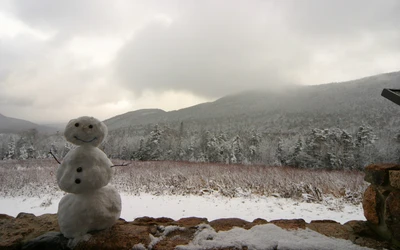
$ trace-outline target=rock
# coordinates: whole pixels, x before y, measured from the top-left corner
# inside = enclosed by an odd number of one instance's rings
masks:
[[[174,222],[174,220],[170,218],[164,217],[157,218],[147,217],[140,217],[142,218],[137,218],[132,222],[138,225],[158,224],[170,224]]]
[[[176,227],[172,229],[173,230],[167,228],[167,232],[164,231],[159,237],[160,241],[155,245],[151,248],[155,250],[171,249],[175,249],[176,246],[181,245],[187,245],[193,238],[197,230],[197,227],[191,226],[193,227]]]
[[[292,220],[274,220],[269,223],[271,223],[282,228],[283,229],[290,230],[305,229],[306,227],[306,222],[302,219],[294,219]]]
[[[375,164],[367,167],[366,170],[365,180],[370,182],[371,184],[366,190],[363,197],[363,204],[364,214],[368,222],[371,229],[382,238],[391,242],[391,244],[400,249],[400,170],[400,165],[394,164]]]
[[[60,232],[49,232],[40,236],[29,241],[22,246],[22,250],[51,250],[55,249],[64,250],[69,249],[68,244],[68,239],[63,236]]]
[[[400,170],[392,170],[390,171],[389,172],[389,181],[391,186],[395,188],[400,189]]]
[[[57,216],[53,214],[46,214],[36,217],[35,215],[26,213],[21,213],[15,218],[4,215],[1,215],[0,218],[2,218],[0,224],[0,249],[15,249],[15,246],[21,246],[26,242],[46,233],[50,231],[59,231],[57,220]]]
[[[344,226],[348,227],[353,232],[357,235],[361,236],[372,237],[376,236],[376,232],[375,234],[368,225],[368,222],[364,221],[353,220],[345,223]]]
[[[389,182],[389,171],[392,170],[400,170],[400,165],[396,164],[374,164],[367,166],[365,169],[365,181],[375,185],[382,185],[380,186],[387,185]]]
[[[256,225],[268,224],[267,223],[269,222],[267,220],[260,218],[258,218],[254,220],[253,221],[252,223]]]
[[[330,237],[340,238],[342,239],[349,240],[350,238],[350,234],[351,230],[347,227],[344,226],[337,222],[329,220],[314,220],[316,221],[311,221],[307,226],[307,228],[327,236]]]
[[[142,244],[146,246],[151,242],[149,237],[151,225],[143,223],[142,226],[119,219],[116,224],[109,229],[96,232],[91,232],[92,235],[88,241],[83,241],[76,246],[75,249],[83,249],[87,250],[92,249],[103,249],[107,250],[118,249],[131,249],[138,244]],[[149,223],[152,224],[153,222]]]
[[[250,222],[241,219],[235,218],[225,218],[223,219],[219,219],[209,222],[210,226],[214,228],[216,232],[221,231],[227,231],[233,228],[234,227],[242,227],[249,226]]]
[[[191,227],[204,223],[208,223],[208,222],[207,218],[189,217],[185,218],[182,218],[177,221],[176,220],[177,225],[185,227]]]
[[[399,239],[400,242],[400,191],[395,191],[390,193],[386,200],[386,205],[385,222],[387,226],[392,233],[392,237],[395,239]]]
[[[364,215],[367,220],[371,223],[377,225],[378,225],[380,221],[379,218],[378,205],[379,207],[380,203],[378,195],[376,188],[372,185],[370,185],[366,190],[364,193],[363,200],[363,205]]]

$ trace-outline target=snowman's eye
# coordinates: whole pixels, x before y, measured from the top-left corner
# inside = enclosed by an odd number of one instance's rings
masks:
[[[80,179],[76,179],[75,182],[76,184],[80,184],[81,182],[81,180]]]
[[[79,127],[79,123],[75,123],[75,127]]]
[[[93,125],[91,125],[87,126],[91,129],[93,128]]]
[[[82,167],[78,167],[76,171],[78,172],[82,172]]]

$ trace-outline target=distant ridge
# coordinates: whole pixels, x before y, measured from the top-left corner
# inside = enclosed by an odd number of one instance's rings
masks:
[[[159,109],[141,109],[139,110],[133,111],[113,117],[104,121],[108,127],[109,130],[112,130],[131,126],[135,125],[142,124],[143,120],[146,123],[150,123],[159,122],[160,118],[161,117],[167,113],[166,111]]]
[[[167,112],[157,109],[139,110],[119,115],[106,120],[105,122],[111,131],[128,127],[141,129],[145,126],[157,123],[166,123],[177,126],[181,121],[194,126],[200,126],[207,129],[214,129],[218,127],[251,127],[265,131],[280,130],[290,131],[295,130],[299,127],[306,129],[312,127],[332,127],[353,128],[363,123],[379,128],[389,127],[393,130],[395,126],[400,125],[400,108],[381,96],[382,88],[400,88],[400,72],[392,72],[344,82],[305,86],[296,85],[277,91],[258,90],[244,92],[223,97],[213,102],[200,104],[179,110]]]
[[[44,126],[39,125],[26,120],[9,117],[0,114],[0,133],[16,133],[26,131],[33,129],[39,130],[37,131],[39,132],[46,133],[55,132],[56,130],[55,128]]]

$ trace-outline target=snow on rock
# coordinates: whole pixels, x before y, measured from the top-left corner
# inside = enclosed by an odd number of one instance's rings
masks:
[[[302,229],[288,231],[272,224],[257,225],[248,230],[236,227],[228,231],[222,231],[216,232],[210,225],[204,224],[199,226],[199,230],[195,234],[194,238],[187,246],[176,246],[178,250],[220,249],[225,248],[246,249],[259,250],[289,249],[294,250],[299,249],[320,250],[343,249],[352,250],[371,249],[355,245],[350,241],[340,239],[336,239],[325,236],[309,229],[302,230]]]

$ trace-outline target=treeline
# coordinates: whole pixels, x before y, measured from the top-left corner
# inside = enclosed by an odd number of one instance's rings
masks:
[[[273,166],[293,166],[303,168],[348,169],[363,169],[366,165],[376,162],[400,162],[400,134],[394,134],[390,132],[380,132],[379,136],[370,126],[363,125],[352,131],[337,128],[321,129],[312,129],[308,132],[302,133],[265,133],[251,129],[229,134],[223,131],[213,131],[207,130],[193,131],[184,128],[183,122],[178,129],[172,129],[167,126],[161,126],[157,125],[146,131],[143,135],[129,136],[129,130],[114,131],[111,137],[104,146],[105,152],[109,152],[111,157],[125,160],[156,161],[166,160],[200,162],[214,162],[230,164],[259,164]]]
[[[271,166],[293,166],[303,168],[346,169],[363,169],[365,165],[375,162],[400,162],[400,136],[389,133],[377,135],[370,126],[361,126],[354,131],[349,132],[340,128],[314,129],[305,133],[268,133],[251,129],[229,134],[223,131],[214,131],[206,130],[194,131],[185,127],[183,122],[175,130],[166,125],[157,125],[149,127],[141,134],[136,134],[128,129],[111,131],[105,143],[101,144],[101,149],[112,159],[147,161],[161,161],[166,160],[175,161],[210,162],[232,164],[259,164]],[[31,159],[50,158],[49,150],[61,160],[74,146],[63,139],[62,134],[48,135],[42,135],[33,130],[18,134],[0,134],[0,159]]]

